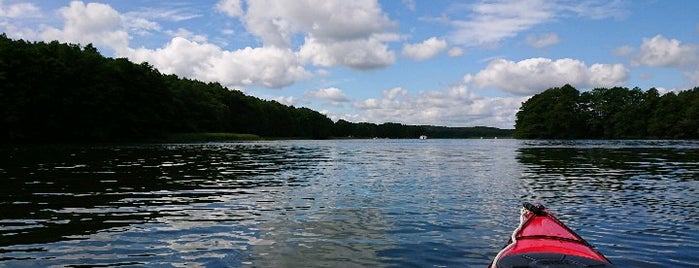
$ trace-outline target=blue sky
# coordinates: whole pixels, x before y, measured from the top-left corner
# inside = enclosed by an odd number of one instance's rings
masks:
[[[0,0],[0,30],[10,38],[37,41],[57,40],[70,43],[93,44],[106,56],[128,58],[136,62],[147,61],[163,72],[208,82],[214,81],[257,97],[323,112],[331,118],[360,122],[471,126],[482,125],[512,129],[518,108],[527,98],[548,88],[570,84],[581,90],[611,86],[657,88],[662,92],[690,89],[699,84],[699,1],[604,1],[600,0],[562,1],[531,0],[465,1],[284,0],[118,1],[24,1]]]

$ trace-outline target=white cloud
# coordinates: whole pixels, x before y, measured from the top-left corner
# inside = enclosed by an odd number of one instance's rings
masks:
[[[342,65],[357,69],[368,69],[384,67],[394,63],[395,61],[395,53],[389,50],[387,45],[374,36],[367,39],[360,39],[327,43],[322,42],[316,39],[310,37],[305,40],[304,44],[299,51],[299,55],[304,62],[309,62],[315,65],[327,67]]]
[[[621,64],[593,64],[588,68],[587,81],[584,80],[579,83],[570,83],[582,87],[606,87],[623,86],[629,78],[629,73],[628,69]]]
[[[34,40],[39,39],[36,37],[40,34],[33,29],[19,26],[11,24],[6,22],[0,21],[0,27],[4,34],[5,32],[9,38],[15,39]]]
[[[501,59],[491,61],[489,65],[475,75],[470,74],[465,77],[465,81],[474,85],[479,88],[490,87],[520,95],[531,95],[549,88],[570,84],[577,87],[608,87],[617,86],[625,83],[630,75],[628,71],[622,64],[594,64],[588,68],[582,61],[567,58],[555,60],[544,58],[531,58],[517,62]]]
[[[485,46],[497,44],[503,39],[513,37],[522,31],[549,20],[554,16],[554,10],[552,2],[541,0],[530,0],[526,1],[514,0],[499,0],[501,1],[481,2],[473,5],[471,9],[472,14],[469,15],[470,20],[456,20],[451,23],[456,29],[451,35],[451,39],[454,43],[468,45]]]
[[[687,80],[684,85],[688,87],[693,87],[699,84],[699,45],[693,44],[682,44],[678,39],[668,39],[661,35],[657,35],[651,38],[644,38],[642,43],[637,53],[635,48],[627,45],[615,49],[614,54],[621,56],[631,56],[630,64],[634,67],[644,66],[651,67],[660,67],[675,68],[679,69]],[[649,80],[654,78],[652,74],[646,73],[642,73],[639,77],[645,80]]]
[[[420,61],[429,59],[435,56],[447,48],[447,41],[433,37],[432,37],[422,42],[415,44],[407,44],[403,46],[402,55],[406,57],[411,59]]]
[[[239,17],[243,15],[243,10],[241,0],[221,0],[216,4],[215,9],[231,17]]]
[[[365,39],[376,33],[384,32],[388,28],[394,25],[382,11],[377,1],[373,0],[341,1],[309,0],[290,1],[282,0],[270,0],[266,1],[254,1],[248,2],[247,13],[243,16],[243,20],[249,32],[261,38],[263,44],[284,47],[288,47],[293,36],[298,33],[306,34],[316,40],[321,40],[322,43],[333,41],[345,41],[359,39]]]
[[[15,19],[13,18],[28,17],[35,17],[39,15],[40,9],[35,5],[31,3],[21,3],[5,5],[2,0],[0,2],[0,18],[10,18]]]
[[[136,11],[132,11],[125,14],[126,17],[131,18],[144,18],[150,20],[162,21],[179,22],[193,19],[198,18],[204,16],[201,14],[192,12],[194,9],[183,7],[178,8],[142,8]]]
[[[260,38],[264,46],[274,46],[284,48],[291,48],[292,41],[302,34],[304,41],[299,50],[299,54],[305,62],[323,66],[331,66],[342,65],[357,69],[369,69],[382,67],[395,63],[395,53],[389,49],[386,43],[395,40],[395,34],[391,34],[389,30],[395,25],[383,12],[377,1],[373,0],[347,1],[306,0],[298,1],[270,0],[247,2],[247,11],[242,16],[242,21],[249,32]]]
[[[364,109],[376,109],[380,107],[379,105],[379,101],[377,99],[373,98],[370,98],[356,103],[355,105],[357,108]]]
[[[308,78],[310,74],[301,66],[295,54],[291,50],[272,47],[252,48],[248,47],[243,49],[232,51],[226,51],[215,45],[208,43],[200,43],[191,41],[181,37],[174,37],[172,41],[162,48],[152,50],[143,48],[130,50],[127,55],[135,62],[147,61],[164,73],[172,73],[208,82],[215,81],[230,87],[247,86],[262,86],[270,88],[278,88],[290,85],[299,80]]]
[[[533,47],[538,48],[540,48],[556,44],[558,44],[560,41],[557,34],[553,33],[544,33],[546,34],[535,35],[531,35],[527,36],[526,41],[526,43]]]
[[[72,1],[68,7],[64,7],[59,10],[60,15],[64,18],[65,22],[63,29],[48,27],[41,35],[44,40],[58,40],[66,42],[87,44],[88,43],[93,43],[98,46],[103,46],[108,47],[116,51],[122,51],[128,47],[129,39],[128,33],[124,29],[122,18],[119,13],[108,5],[96,3],[90,3],[86,5],[82,2],[78,1]]]
[[[206,36],[200,35],[195,34],[188,30],[183,28],[179,28],[176,30],[169,30],[165,31],[166,33],[172,37],[182,37],[186,39],[201,43],[207,42],[207,40]]]
[[[344,118],[351,121],[359,122],[363,121],[379,123],[388,122],[404,122],[406,118],[410,118],[412,124],[444,125],[451,126],[469,126],[484,125],[505,128],[512,128],[516,112],[525,98],[521,97],[501,98],[485,98],[474,94],[464,85],[459,85],[440,91],[423,91],[414,96],[409,94],[407,90],[399,87],[384,91],[380,99],[370,98],[356,102],[354,107],[361,111],[357,114],[345,115],[334,115],[333,118]]]
[[[215,58],[220,57],[223,53],[219,47],[211,44],[200,44],[186,39],[182,37],[174,37],[171,41],[162,48],[153,50],[142,48],[130,50],[127,56],[136,62],[141,62],[146,61],[152,64],[162,72],[170,74],[175,74],[187,77],[199,77],[204,75],[207,66],[210,61]]]
[[[57,40],[83,44],[92,43],[96,45],[113,49],[117,56],[127,57],[136,62],[148,61],[162,72],[210,82],[219,82],[230,88],[252,86],[259,86],[271,88],[278,88],[290,85],[300,80],[307,79],[311,75],[301,64],[298,54],[288,48],[270,47],[252,48],[248,47],[232,51],[228,51],[208,42],[205,36],[195,34],[183,28],[163,31],[173,37],[169,43],[158,49],[136,48],[129,48],[129,36],[125,29],[127,24],[123,18],[142,18],[129,26],[133,29],[142,29],[144,35],[150,30],[160,30],[160,25],[146,18],[177,21],[195,18],[196,14],[181,10],[163,11],[161,15],[150,9],[130,13],[125,17],[108,5],[93,3],[85,4],[75,0],[68,6],[60,9],[59,13],[64,19],[64,29],[48,28],[40,35],[45,40]],[[372,60],[383,59],[377,55],[364,55],[370,59],[346,57],[342,63],[363,67],[362,63],[369,64]],[[369,50],[377,47],[368,46]]]
[[[280,97],[275,97],[274,100],[282,104],[290,106],[294,106],[298,104],[299,100],[296,98],[292,96],[288,96],[284,97],[285,96],[278,96]]]
[[[228,15],[239,11],[230,9],[240,7],[239,18],[250,33],[259,37],[263,42],[262,47],[254,48],[249,47],[229,51],[211,43],[205,35],[194,33],[184,28],[163,29],[161,21],[178,22],[200,17],[196,11],[180,8],[143,8],[122,15],[107,4],[74,2],[58,10],[64,22],[63,28],[45,27],[39,32],[22,32],[11,23],[2,27],[24,36],[29,35],[39,39],[85,44],[92,43],[97,47],[112,49],[114,56],[127,57],[136,62],[147,61],[163,72],[206,81],[217,81],[230,87],[261,86],[271,88],[280,88],[310,77],[311,73],[302,66],[309,63],[320,66],[343,66],[363,70],[388,66],[395,62],[395,52],[390,50],[387,43],[396,41],[401,37],[390,31],[394,25],[375,0],[345,1],[303,0],[298,1],[268,0],[246,2],[245,12],[241,2],[223,1],[216,8],[225,9]],[[154,31],[172,36],[170,42],[155,49],[145,48],[131,48],[129,44],[130,36],[127,30],[136,35],[151,35]],[[286,45],[299,35],[304,37],[297,50]],[[3,9],[3,16],[9,16],[7,10]]]
[[[162,25],[158,22],[179,22],[193,19],[203,16],[200,14],[194,13],[189,8],[141,8],[135,11],[128,12],[121,15],[123,23],[130,31],[139,35],[147,35],[156,32],[162,31]],[[172,35],[173,30],[166,30],[166,33]]]
[[[307,92],[307,95],[313,98],[327,100],[338,103],[341,102],[349,102],[350,98],[342,92],[339,88],[332,87],[330,88],[325,88],[314,91]]]
[[[515,37],[520,33],[537,25],[556,19],[574,16],[596,19],[613,18],[620,19],[628,15],[624,2],[620,1],[605,1],[597,0],[575,1],[518,0],[496,0],[492,1],[481,1],[468,6],[470,12],[465,12],[464,19],[457,19],[450,22],[455,29],[449,36],[452,43],[470,46],[495,46],[505,39]]]
[[[458,57],[463,55],[464,53],[464,49],[460,47],[452,47],[452,48],[447,51],[449,52],[447,52],[450,57]]]
[[[675,39],[667,39],[661,35],[657,35],[651,39],[644,38],[639,52],[631,62],[632,66],[639,66],[641,65],[653,67],[686,67],[699,64],[699,54],[698,56],[699,47],[695,45],[682,45],[680,41]]]
[[[386,99],[391,100],[395,100],[400,97],[404,97],[408,95],[408,90],[405,89],[400,87],[396,87],[392,89],[387,91],[384,91],[383,93],[383,97]]]
[[[306,36],[306,40],[296,53],[290,47],[278,46],[273,42],[258,48],[247,48],[229,51],[208,42],[206,36],[193,33],[185,28],[163,30],[158,21],[182,21],[201,16],[185,9],[163,9],[145,8],[122,15],[107,4],[75,2],[58,10],[64,21],[63,28],[47,27],[40,33],[29,32],[22,33],[43,39],[85,44],[92,43],[97,46],[114,50],[116,56],[125,56],[136,62],[147,61],[163,72],[206,81],[217,81],[229,87],[260,86],[271,88],[283,87],[312,76],[301,64],[308,63],[323,66],[333,66],[342,65],[357,69],[369,69],[387,66],[395,62],[395,53],[389,49],[387,43],[398,39],[398,35],[387,31],[393,24],[382,11],[376,1],[342,1],[332,2],[310,0],[301,2],[277,1],[248,3],[248,12],[241,15],[247,27],[264,40],[276,35],[289,38],[294,34],[299,33]],[[170,42],[157,49],[129,48],[129,35],[126,28],[138,35],[147,35],[155,31],[164,33],[173,37]],[[270,18],[274,25],[286,26],[266,32],[265,18]],[[219,8],[230,8],[237,3],[221,1]],[[3,9],[3,16],[16,16],[9,13]],[[5,29],[15,29],[8,24]]]
[[[132,32],[142,36],[147,35],[154,31],[160,31],[162,28],[158,23],[144,18],[134,17],[124,17],[123,21],[130,32]]]
[[[613,18],[619,20],[627,17],[630,13],[627,9],[625,0],[615,0],[611,1],[607,0],[588,0],[586,1],[574,1],[570,2],[570,5],[561,5],[560,7],[561,11],[569,11],[579,16],[594,19],[598,19]]]

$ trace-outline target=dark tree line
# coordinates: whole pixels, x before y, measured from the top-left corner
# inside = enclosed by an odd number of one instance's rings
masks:
[[[581,93],[569,84],[559,88],[551,88],[532,97],[522,104],[517,115],[514,135],[518,138],[556,139],[699,139],[699,87],[677,93],[670,92],[661,96],[655,88],[644,91],[638,88],[629,89],[621,87],[605,88],[598,88]]]
[[[513,129],[502,129],[491,127],[480,126],[472,127],[452,127],[421,125],[405,125],[397,123],[385,123],[381,124],[367,123],[354,123],[343,120],[340,120],[335,123],[334,132],[334,136],[339,137],[370,138],[389,138],[408,139],[417,138],[424,135],[430,138],[475,138],[512,137]]]
[[[148,63],[135,64],[124,58],[109,58],[102,56],[93,45],[84,46],[54,42],[31,42],[9,39],[4,33],[0,37],[0,143],[31,142],[107,142],[160,140],[172,134],[181,133],[221,132],[247,134],[273,138],[327,138],[332,137],[381,138],[416,138],[423,134],[433,138],[459,138],[511,136],[512,131],[486,127],[458,128],[427,126],[412,126],[393,123],[378,124],[368,123],[352,123],[342,120],[335,123],[325,115],[307,108],[299,108],[248,96],[237,90],[230,90],[217,83],[206,83],[161,73]]]
[[[3,34],[0,39],[0,139],[5,142],[121,141],[158,139],[172,133],[201,132],[224,132],[247,133],[268,137],[287,137],[326,138],[332,135],[333,122],[324,115],[306,108],[297,108],[245,95],[238,91],[228,89],[217,83],[206,83],[163,74],[147,63],[135,64],[123,58],[105,58],[92,45],[82,46],[72,44],[17,41],[9,39]]]

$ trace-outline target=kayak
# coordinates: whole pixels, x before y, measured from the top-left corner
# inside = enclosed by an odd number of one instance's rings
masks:
[[[615,267],[606,257],[596,250],[586,241],[559,220],[542,205],[525,202],[521,210],[520,225],[516,228],[507,244],[497,255],[490,266],[492,268],[537,267],[558,267],[562,268],[585,267]]]

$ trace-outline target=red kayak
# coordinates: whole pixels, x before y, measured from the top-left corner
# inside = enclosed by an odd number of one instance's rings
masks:
[[[606,257],[596,250],[582,238],[556,218],[542,205],[533,205],[525,202],[523,205],[520,225],[513,233],[508,243],[496,256],[490,268],[539,267],[558,267],[562,268],[573,267],[615,267]]]

